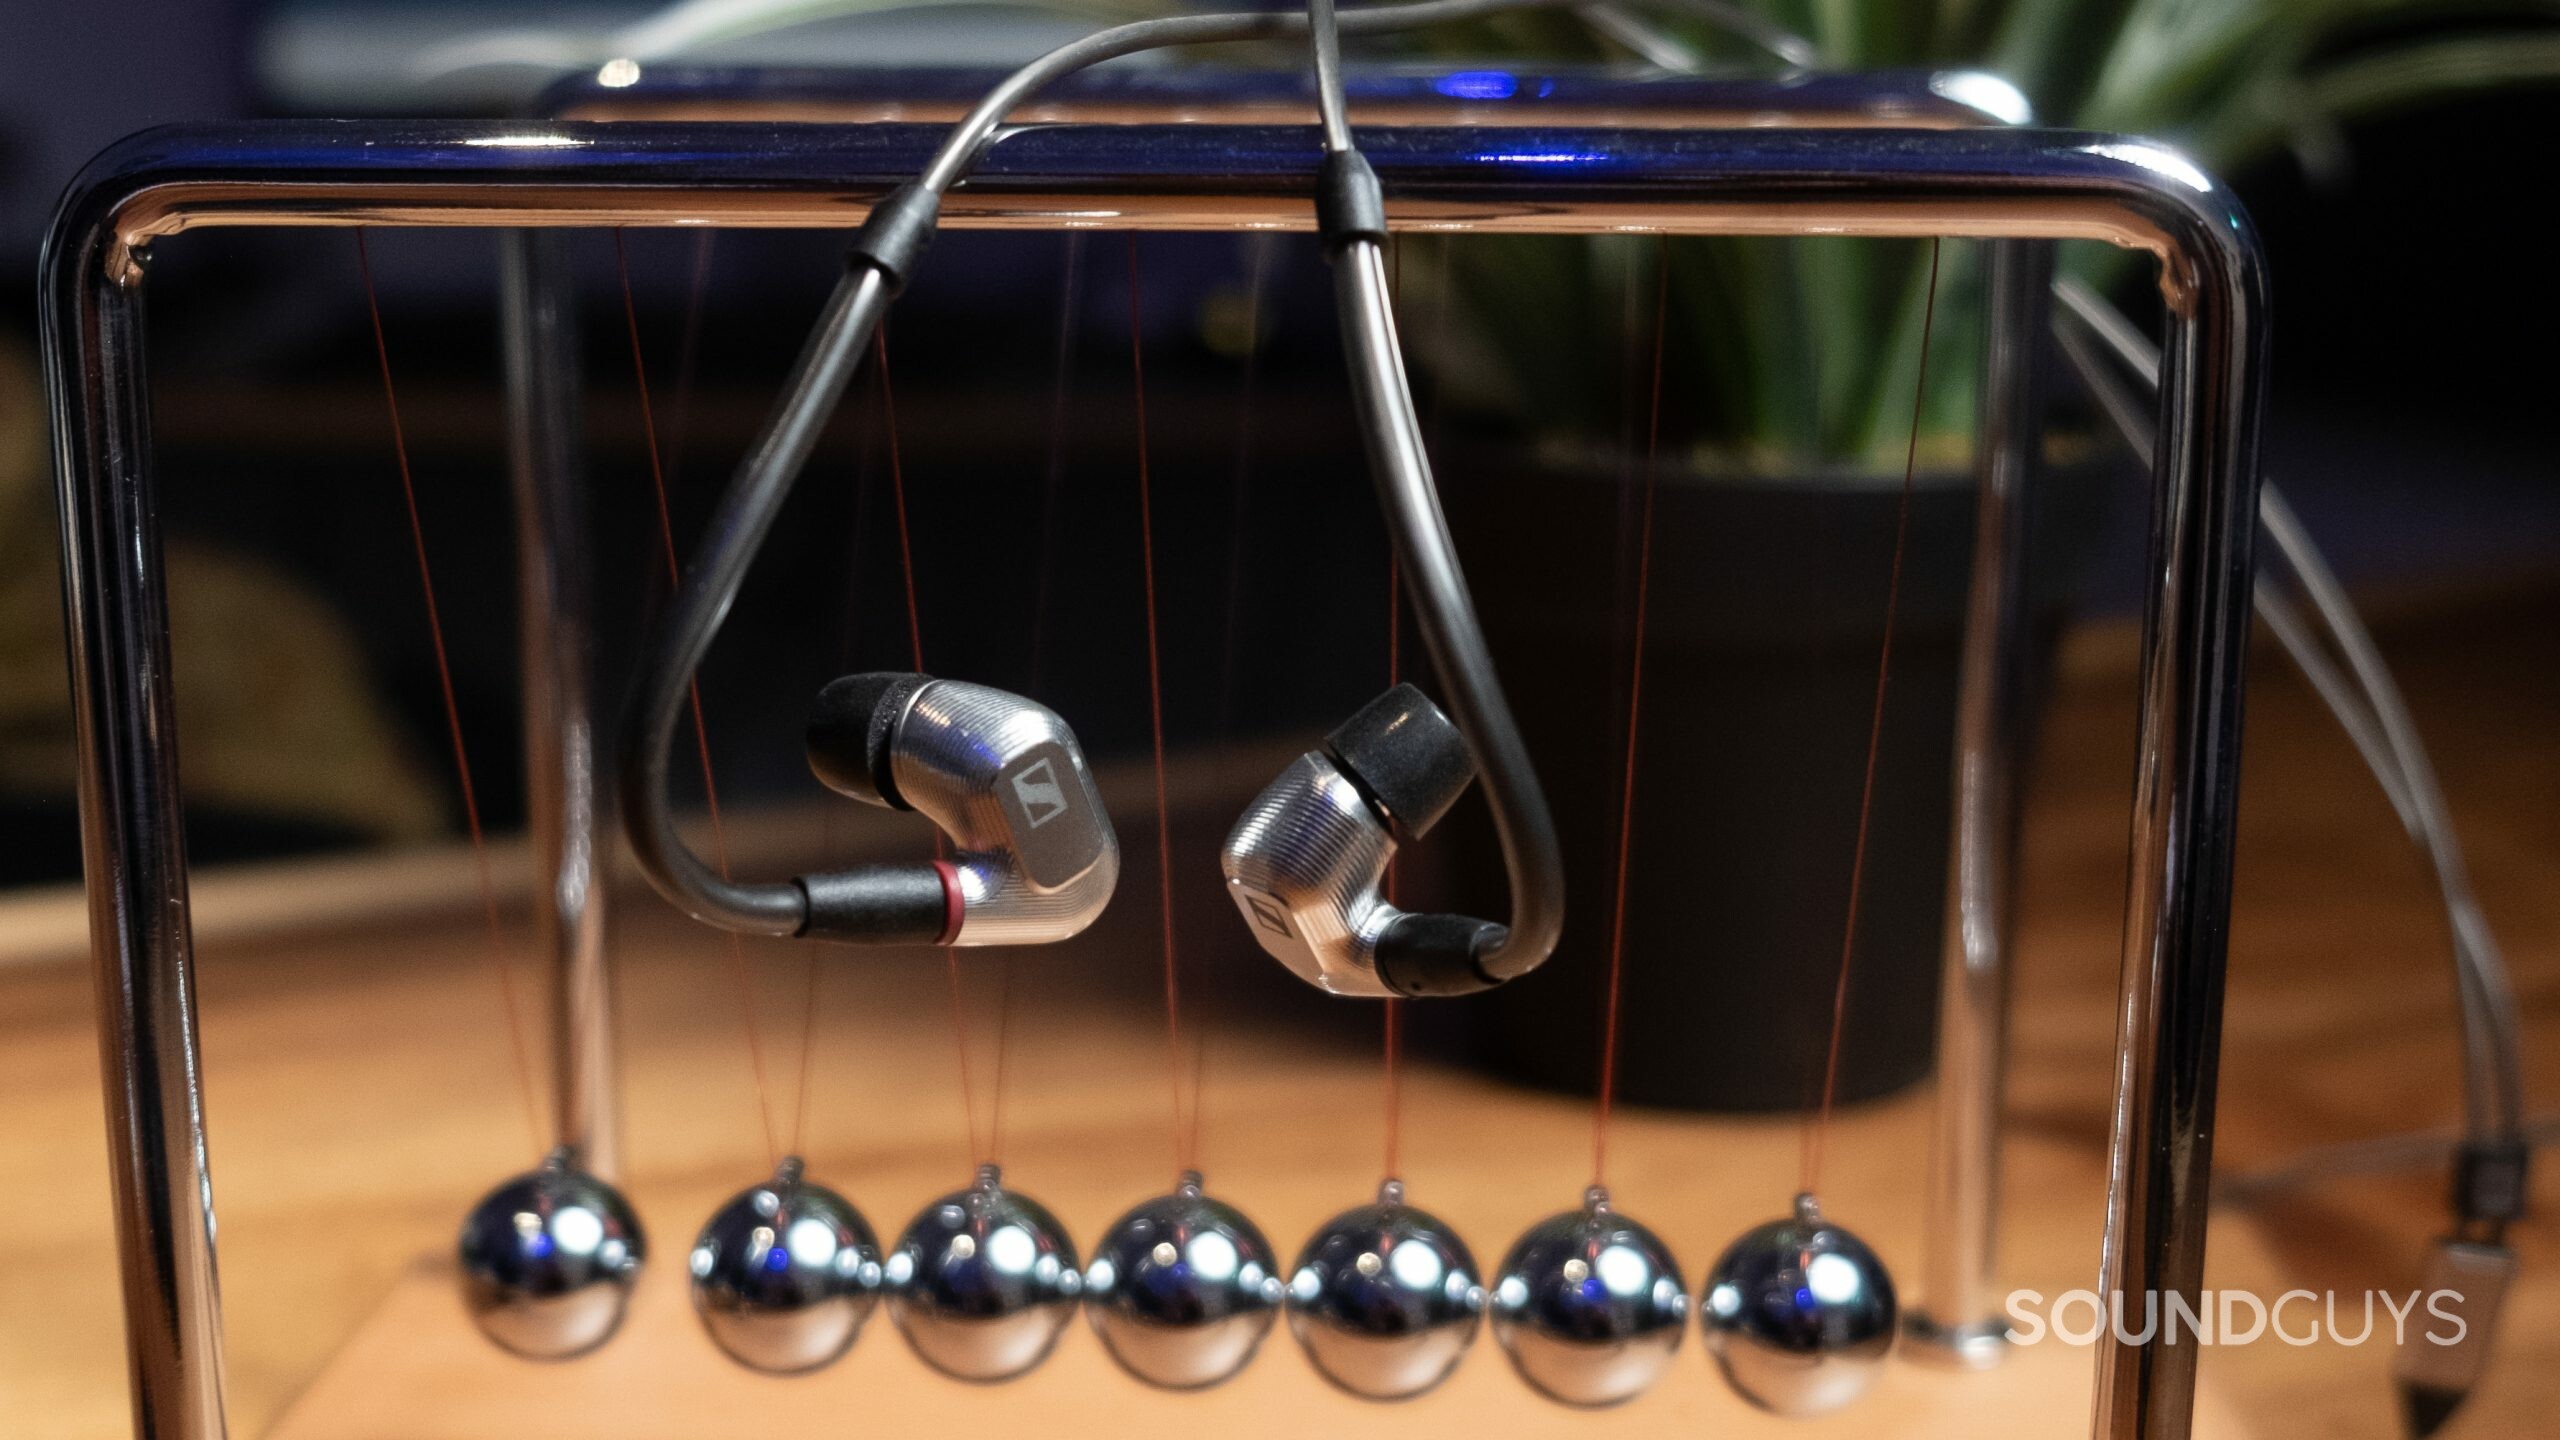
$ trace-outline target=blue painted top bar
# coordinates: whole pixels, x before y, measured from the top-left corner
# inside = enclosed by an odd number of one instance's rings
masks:
[[[2025,124],[2028,102],[2009,82],[1984,72],[1907,69],[1851,73],[1685,75],[1598,65],[1479,64],[1464,67],[1360,66],[1346,72],[1346,89],[1356,117],[1505,125],[1622,116],[1620,123],[1651,124],[1644,115],[1700,123],[1806,126],[1880,125],[1946,128]],[[626,61],[567,78],[548,89],[537,113],[578,119],[819,120],[955,118],[1007,75],[1002,69],[933,67],[877,68],[638,66]],[[1271,117],[1271,112],[1313,112],[1313,82],[1303,69],[1280,71],[1157,63],[1105,65],[1069,76],[1030,101],[1025,111],[1057,118],[1091,112],[1138,120]]]
[[[2103,239],[2150,249],[2168,261],[2172,295],[2263,285],[2255,238],[2235,196],[2171,148],[2125,137],[2030,130],[1690,130],[1527,127],[1376,127],[1360,142],[1385,183],[1391,225],[1495,232],[1964,235]],[[872,198],[916,173],[945,132],[940,125],[438,121],[252,121],[147,130],[101,153],[67,192],[46,252],[53,284],[86,273],[121,285],[139,277],[134,256],[155,239],[198,225],[365,224],[459,226],[723,224],[831,228],[857,224]],[[1310,228],[1318,143],[1314,126],[1176,125],[1030,125],[1005,133],[943,211],[953,226],[1193,229]]]

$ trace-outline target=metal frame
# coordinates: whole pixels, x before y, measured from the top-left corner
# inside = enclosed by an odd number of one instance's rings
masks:
[[[1667,128],[1966,128],[2027,122],[2029,102],[2009,81],[1984,71],[1913,69],[1698,75],[1603,64],[1455,66],[1441,62],[1427,65],[1360,63],[1344,70],[1346,95],[1355,124]],[[638,66],[626,61],[554,84],[539,103],[540,114],[564,121],[956,122],[1009,72],[971,67],[725,67],[678,63]],[[1313,124],[1316,94],[1309,69],[1263,70],[1169,62],[1119,64],[1077,72],[1015,110],[1013,123]]]
[[[1986,340],[1975,460],[1978,502],[1973,571],[1962,631],[1932,1144],[1918,1284],[1903,1327],[1914,1356],[1955,1368],[1986,1369],[2005,1355],[2008,1324],[1996,1285],[2020,761],[2026,747],[2026,474],[2038,461],[2042,414],[2034,373],[2050,310],[2051,246],[2020,240],[1992,246],[1985,279]],[[1361,124],[1518,126],[1566,124],[1654,129],[1966,129],[2025,123],[2031,107],[2012,84],[1985,71],[1919,70],[1696,76],[1588,64],[1538,69],[1362,66],[1344,74],[1354,116]],[[958,120],[1005,72],[949,67],[873,69],[623,64],[555,84],[540,107],[552,118],[581,120],[865,123]],[[1161,64],[1084,70],[1036,100],[1018,118],[1046,123],[1313,123],[1312,73]],[[611,1046],[609,1029],[558,1032],[566,1067],[592,1075],[611,1058],[578,1059],[581,1043]],[[536,369],[529,384],[575,389],[573,368]],[[537,396],[519,401],[518,414],[562,402]]]
[[[610,723],[595,703],[593,593],[579,435],[580,387],[562,381],[579,370],[571,289],[556,278],[563,264],[556,234],[523,229],[502,236],[500,314],[510,473],[517,515],[520,636],[529,825],[541,888],[535,905],[537,951],[547,959],[555,1147],[567,1150],[584,1170],[612,1180],[620,1169],[619,1090],[607,924],[614,836],[598,736]]]
[[[840,228],[924,161],[938,128],[446,122],[282,123],[149,131],[106,152],[75,184],[46,247],[44,304],[94,948],[137,1427],[146,1438],[222,1436],[219,1318],[192,992],[193,979],[164,591],[142,353],[143,260],[154,243],[210,225],[568,226],[714,224]],[[1524,127],[1387,130],[1364,145],[1387,186],[1394,228],[1560,233],[1837,234],[2113,241],[2158,256],[2170,322],[2157,445],[2102,1289],[2196,1296],[2203,1257],[2252,563],[2266,294],[2254,235],[2233,196],[2173,152],[2139,141],[2046,132],[1680,132]],[[1304,128],[1065,126],[1012,133],[944,211],[952,227],[1307,230],[1312,150]],[[2168,1440],[2188,1431],[2196,1347],[2108,1339],[2099,1354],[2095,1434]]]

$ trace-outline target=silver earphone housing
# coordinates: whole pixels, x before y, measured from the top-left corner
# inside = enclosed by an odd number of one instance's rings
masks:
[[[935,679],[918,688],[897,720],[890,768],[898,796],[949,836],[956,850],[949,860],[964,904],[961,922],[944,942],[959,945],[1027,945],[1059,941],[1080,933],[1102,913],[1115,887],[1121,861],[1117,841],[1074,734],[1054,711],[1012,693],[964,682]]]
[[[1379,976],[1375,948],[1386,927],[1401,914],[1380,893],[1385,870],[1398,848],[1390,830],[1350,778],[1326,754],[1303,754],[1255,799],[1233,828],[1221,851],[1221,866],[1229,892],[1261,947],[1302,979],[1332,994],[1383,999],[1397,994]]]

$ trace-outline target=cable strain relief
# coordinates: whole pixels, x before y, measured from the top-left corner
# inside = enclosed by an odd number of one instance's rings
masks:
[[[1506,926],[1462,915],[1406,913],[1391,921],[1380,935],[1374,950],[1377,975],[1388,988],[1408,998],[1433,998],[1469,995],[1491,989],[1503,982],[1483,969],[1480,957],[1505,939]]]
[[[2453,1174],[2453,1209],[2462,1220],[2502,1225],[2520,1220],[2525,1214],[2529,1177],[2529,1148],[2520,1140],[2468,1141],[2457,1149]]]
[[[875,203],[850,248],[848,263],[866,265],[882,273],[893,295],[903,290],[937,232],[940,194],[912,181],[892,191]]]
[[[812,874],[794,880],[806,899],[806,917],[799,936],[865,945],[928,945],[941,943],[951,928],[949,917],[950,878],[944,867],[931,864],[877,865],[849,871]]]
[[[1365,239],[1381,245],[1386,244],[1388,233],[1381,186],[1371,165],[1358,150],[1326,151],[1320,166],[1316,198],[1319,232],[1328,256],[1334,256],[1353,241]]]

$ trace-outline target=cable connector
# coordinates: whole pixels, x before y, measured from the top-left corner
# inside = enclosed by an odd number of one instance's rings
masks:
[[[1367,159],[1357,151],[1326,151],[1319,171],[1316,201],[1320,235],[1329,256],[1337,254],[1352,241],[1366,239],[1383,246],[1388,237],[1381,185]]]
[[[902,291],[938,229],[939,193],[911,182],[896,188],[875,204],[856,237],[849,254],[849,263],[867,265],[883,274],[892,294]]]
[[[2464,1143],[2456,1152],[2453,1180],[2453,1207],[2457,1216],[2465,1222],[2489,1222],[2501,1226],[2523,1218],[2528,1190],[2529,1151],[2521,1141]]]

